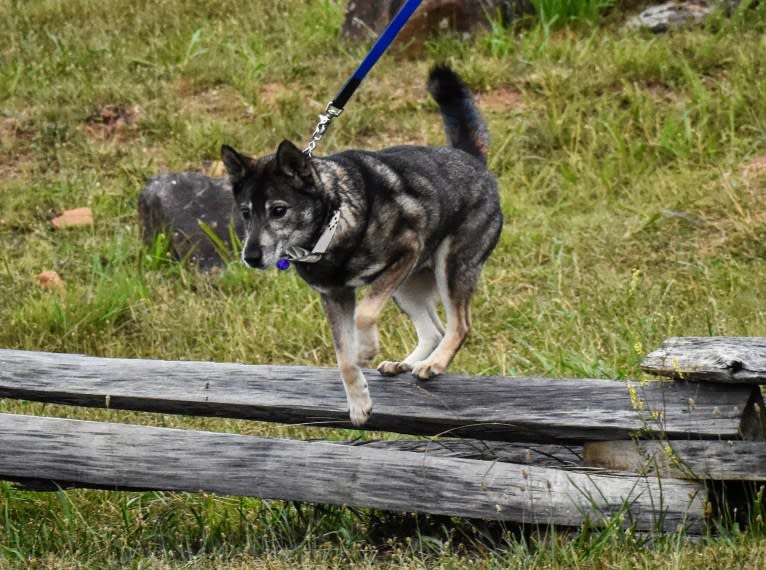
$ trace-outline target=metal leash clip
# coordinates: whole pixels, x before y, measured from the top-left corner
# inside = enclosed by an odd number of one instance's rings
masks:
[[[304,151],[304,152],[308,158],[312,158],[312,154],[316,146],[323,137],[328,129],[333,119],[337,117],[342,113],[343,109],[336,107],[332,102],[327,105],[325,112],[319,115],[319,120],[311,139]]]

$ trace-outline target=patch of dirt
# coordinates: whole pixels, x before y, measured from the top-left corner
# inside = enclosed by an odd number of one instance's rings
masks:
[[[33,170],[37,163],[31,158],[18,157],[12,160],[8,160],[4,157],[0,157],[0,177],[4,180],[15,180],[23,177],[29,172]]]
[[[88,137],[98,140],[116,139],[121,140],[125,139],[134,128],[134,125],[139,115],[139,108],[136,106],[126,106],[118,104],[107,104],[97,110],[87,119],[82,127],[83,130]]]
[[[282,84],[274,82],[269,82],[261,85],[258,91],[259,102],[263,105],[275,109],[279,109],[279,100],[283,97],[286,90],[286,87]]]
[[[12,117],[4,117],[0,118],[0,148],[6,148],[14,145],[24,132],[21,126],[19,119],[11,116]]]
[[[5,116],[0,118],[0,154],[0,178],[7,180],[19,178],[34,167],[35,163],[33,154],[28,147],[28,142],[32,139],[33,132],[30,127],[24,125],[24,120],[18,116]]]
[[[518,109],[524,107],[524,98],[521,92],[504,87],[502,87],[479,94],[477,98],[480,110],[484,112],[501,112],[513,109]]]
[[[675,103],[680,99],[679,95],[673,90],[662,82],[658,80],[647,80],[645,83],[645,88],[654,101],[659,103],[664,102]]]
[[[246,115],[252,115],[253,111],[252,107],[245,102],[241,96],[231,89],[224,86],[193,92],[185,90],[179,96],[183,99],[178,114],[200,115],[229,116],[240,117]]]
[[[365,100],[376,104],[384,103],[387,111],[391,112],[404,109],[410,109],[430,99],[426,86],[427,71],[419,66],[403,66],[400,73],[388,74],[377,74],[373,77],[367,77],[362,91],[359,95],[360,100]]]
[[[749,185],[750,183],[755,181],[760,178],[766,179],[766,154],[757,158],[742,168],[742,177],[745,183]]]

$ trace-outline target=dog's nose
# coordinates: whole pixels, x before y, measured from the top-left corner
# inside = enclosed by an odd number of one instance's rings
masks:
[[[253,268],[262,268],[263,256],[261,251],[248,251],[243,255],[243,259],[246,265]]]

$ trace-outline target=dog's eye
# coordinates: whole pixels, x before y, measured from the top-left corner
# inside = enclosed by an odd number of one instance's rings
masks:
[[[286,215],[287,211],[287,207],[283,206],[275,206],[270,210],[270,214],[272,218],[278,219],[283,217]]]
[[[250,219],[251,215],[251,212],[248,206],[242,206],[240,209],[241,214],[242,218],[246,221]]]

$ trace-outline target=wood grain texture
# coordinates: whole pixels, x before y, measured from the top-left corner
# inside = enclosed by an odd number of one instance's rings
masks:
[[[680,438],[737,438],[754,413],[754,402],[763,407],[759,390],[751,386],[580,379],[473,377],[448,374],[426,382],[416,381],[409,375],[386,379],[374,371],[366,371],[376,408],[365,428],[421,435],[441,434],[503,441],[572,442],[629,439],[635,435],[663,435]],[[85,356],[0,349],[0,397],[95,407],[247,419],[326,426],[351,427],[347,417],[344,392],[337,370],[287,366],[250,365],[204,362],[98,358]]]
[[[634,473],[693,480],[744,481],[766,481],[766,442],[732,441],[675,441],[668,442],[656,441],[626,441],[592,442],[586,443],[584,449],[584,463],[589,466]]]
[[[696,533],[703,528],[706,493],[702,487],[688,482],[631,476],[594,475],[506,463],[439,457],[427,454],[353,446],[152,427],[6,414],[0,414],[0,477],[13,480],[60,481],[70,485],[109,489],[195,491],[352,506],[539,524],[580,525],[587,515],[595,525],[626,507],[625,525],[634,523],[639,530],[674,530],[681,525]]]
[[[446,438],[435,438],[424,440],[380,440],[368,441],[362,440],[346,442],[347,445],[363,445],[367,447],[392,451],[396,450],[427,454],[442,457],[450,457],[512,463],[527,465],[577,470],[583,468],[583,445],[533,444],[466,439]]]
[[[647,355],[641,365],[643,370],[652,374],[695,381],[734,383],[766,384],[766,337],[673,337],[664,341],[660,348]]]

